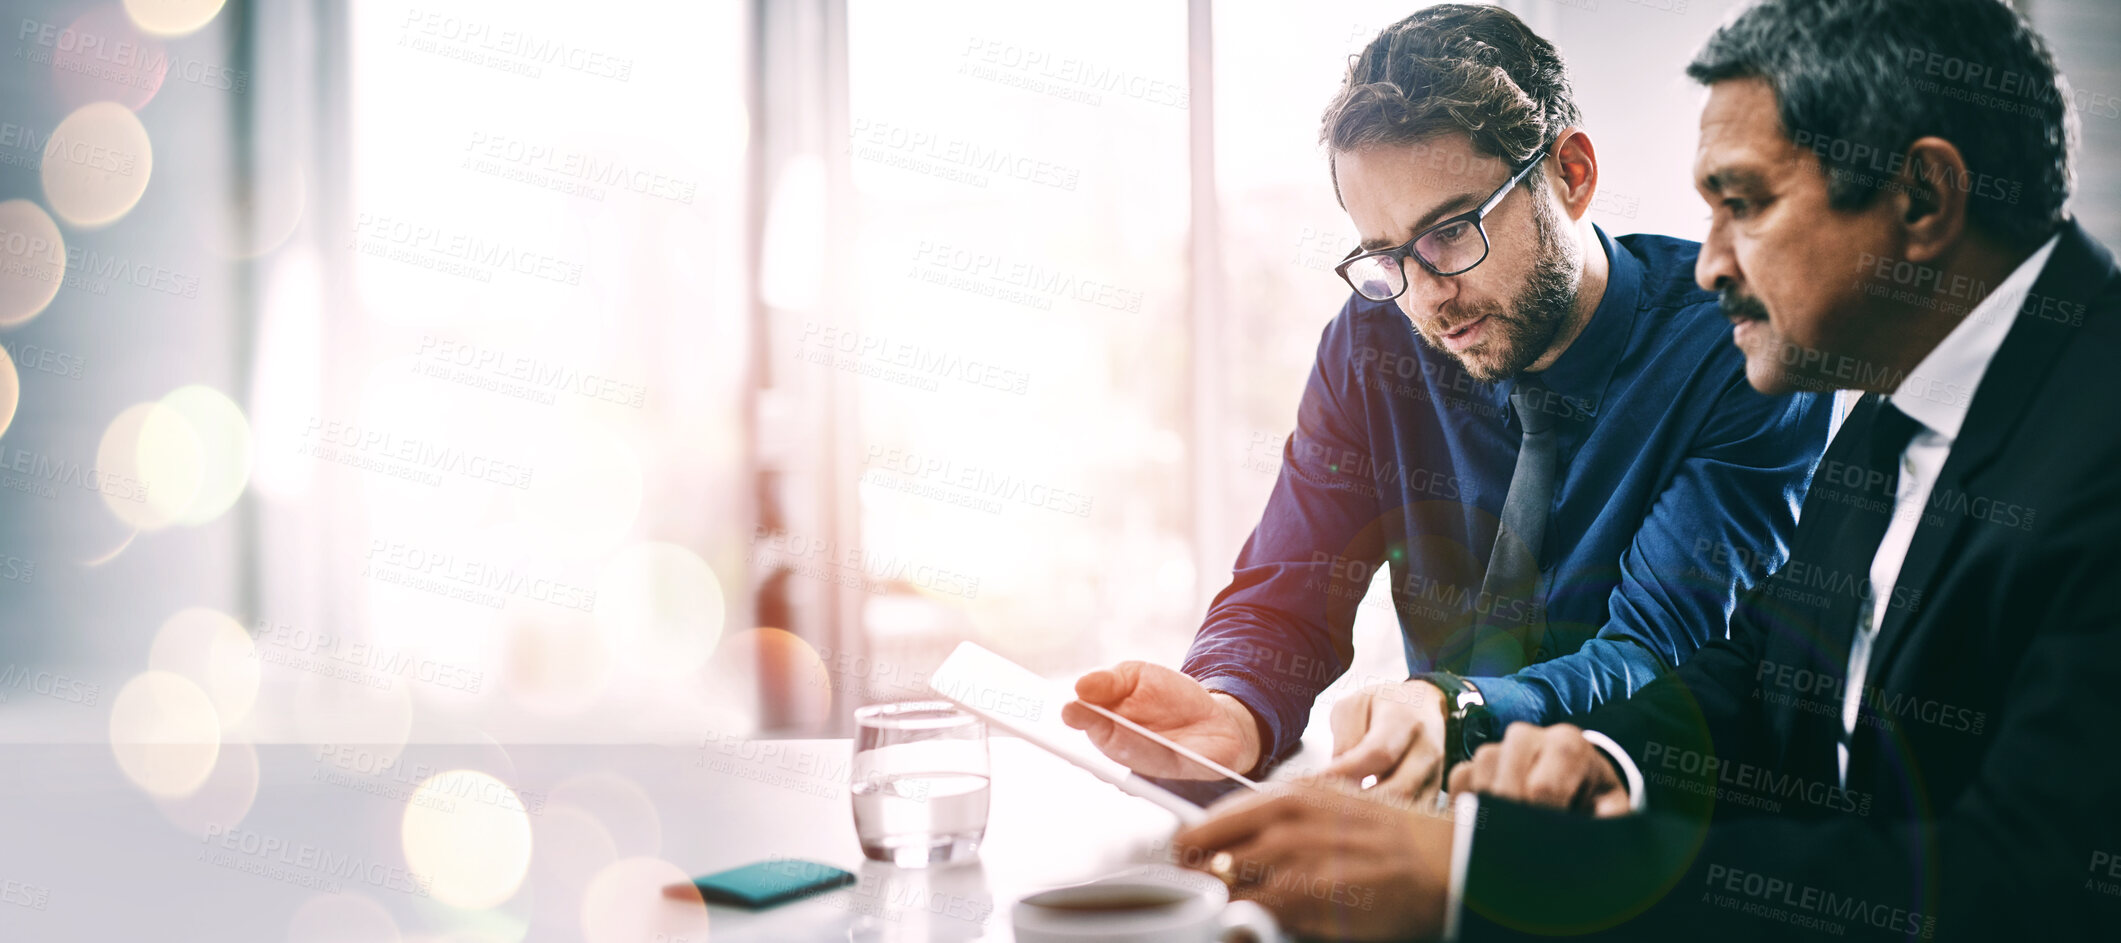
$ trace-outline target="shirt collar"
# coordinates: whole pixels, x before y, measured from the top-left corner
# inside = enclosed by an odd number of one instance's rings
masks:
[[[2018,266],[1942,339],[1896,387],[1889,400],[1900,411],[1948,440],[1956,439],[1970,407],[1973,395],[2060,237],[2052,237]]]
[[[1625,351],[1635,320],[1643,275],[1642,262],[1594,224],[1594,231],[1609,262],[1605,291],[1584,329],[1556,361],[1538,376],[1551,389],[1591,418],[1596,416],[1604,393]],[[1515,377],[1505,382],[1500,390],[1504,403],[1515,388]]]

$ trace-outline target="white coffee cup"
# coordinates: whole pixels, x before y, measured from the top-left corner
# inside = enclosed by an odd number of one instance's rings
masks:
[[[1254,902],[1229,900],[1227,886],[1209,875],[1166,865],[1149,865],[1081,884],[1053,888],[1026,896],[1012,907],[1012,923],[1018,943],[1078,943],[1089,940],[1138,943],[1278,943],[1281,934],[1271,914]]]

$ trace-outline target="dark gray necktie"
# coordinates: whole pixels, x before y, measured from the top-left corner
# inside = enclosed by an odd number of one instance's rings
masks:
[[[1838,627],[1855,624],[1845,682],[1837,754],[1837,768],[1842,786],[1846,787],[1848,763],[1878,625],[1872,620],[1875,607],[1869,576],[1884,537],[1897,513],[1901,465],[1908,446],[1924,426],[1881,397],[1871,393],[1867,398],[1876,402],[1865,457],[1869,473],[1864,480],[1876,483],[1865,493],[1871,499],[1883,498],[1883,511],[1867,508],[1851,509],[1844,521],[1834,548],[1842,557],[1827,571],[1863,574],[1859,594],[1837,594],[1842,601],[1828,608],[1823,632],[1832,638]]]
[[[1540,555],[1546,523],[1555,492],[1558,469],[1556,427],[1562,404],[1535,374],[1519,375],[1510,402],[1523,433],[1520,448],[1499,523],[1499,530],[1482,583],[1482,603],[1491,608],[1477,615],[1476,624],[1481,626],[1473,655],[1475,662],[1503,659],[1504,664],[1469,666],[1475,671],[1522,667],[1528,653],[1543,639],[1546,620],[1543,603],[1539,597]]]

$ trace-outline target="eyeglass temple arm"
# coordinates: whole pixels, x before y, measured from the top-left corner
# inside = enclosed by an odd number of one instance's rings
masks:
[[[1498,205],[1546,155],[1546,151],[1542,149],[1525,163],[1504,186],[1500,188],[1478,207],[1477,212],[1480,217],[1484,217]]]

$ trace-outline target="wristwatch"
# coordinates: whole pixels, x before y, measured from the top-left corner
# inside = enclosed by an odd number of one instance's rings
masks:
[[[1422,675],[1417,679],[1427,681],[1440,689],[1445,696],[1445,737],[1444,750],[1445,774],[1458,763],[1469,758],[1480,745],[1494,739],[1494,717],[1485,704],[1484,696],[1470,680],[1447,671],[1438,671]]]

